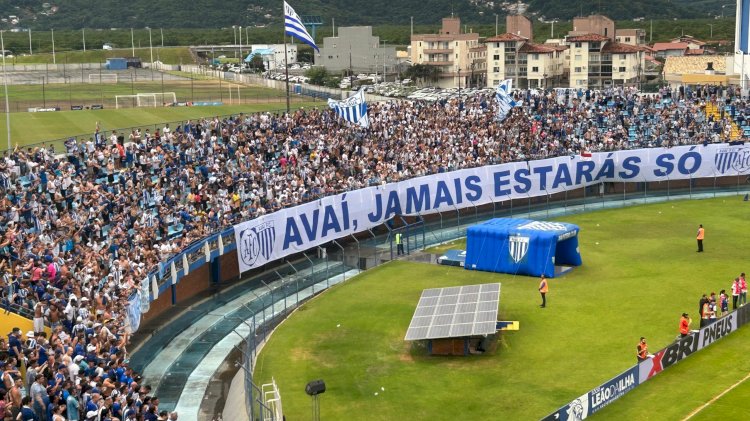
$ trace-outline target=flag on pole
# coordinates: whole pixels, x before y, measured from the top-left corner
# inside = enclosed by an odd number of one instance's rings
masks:
[[[507,116],[511,108],[517,105],[511,94],[512,86],[512,79],[507,79],[501,82],[500,82],[496,90],[495,100],[498,108],[496,116],[496,120],[499,122],[503,121]]]
[[[296,38],[302,42],[309,45],[317,51],[319,52],[319,49],[305,27],[300,18],[292,7],[284,0],[285,33],[285,34]]]
[[[367,112],[367,105],[365,101],[364,90],[360,89],[357,93],[344,100],[338,101],[329,98],[328,103],[329,107],[335,110],[336,114],[347,121],[354,124],[358,124],[364,128],[368,128],[370,124]]]

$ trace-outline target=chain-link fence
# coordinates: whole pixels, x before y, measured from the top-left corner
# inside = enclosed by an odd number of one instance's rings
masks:
[[[100,127],[100,132],[109,135],[113,130],[124,137],[127,143],[130,134],[139,129],[143,134],[147,129],[150,133],[154,133],[157,129],[161,131],[167,124],[172,129],[184,126],[189,121],[185,120],[174,120],[148,124],[142,124],[134,126],[114,128]],[[94,138],[95,133],[93,131],[88,133],[79,134],[28,144],[21,146],[22,149],[32,149],[42,147],[48,149],[52,148],[55,153],[66,153],[65,141],[72,138],[76,139],[80,142],[89,140]],[[234,114],[212,115],[207,115],[202,117],[191,119],[192,122],[205,118],[212,119],[217,118],[222,121],[230,117],[239,115],[235,112]],[[281,114],[287,111],[282,108],[263,111],[264,113],[277,114]],[[4,150],[1,145],[0,150]]]
[[[115,109],[203,103],[219,105],[236,105],[266,103],[277,103],[282,104],[286,102],[286,91],[275,86],[268,86],[230,72],[204,72],[196,71],[191,73],[180,71],[180,66],[173,66],[176,70],[132,67],[124,70],[108,70],[106,63],[22,65],[8,66],[6,76],[8,80],[8,109],[12,112],[55,110]],[[0,103],[0,111],[5,112],[5,101]],[[292,100],[301,100],[300,95],[295,95]]]

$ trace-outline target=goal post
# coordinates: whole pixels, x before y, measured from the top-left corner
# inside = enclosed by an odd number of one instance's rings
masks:
[[[116,105],[116,109],[125,108],[133,108],[138,106],[137,100],[139,96],[135,95],[116,95],[115,98]]]
[[[173,92],[167,92],[161,93],[140,93],[129,95],[116,95],[115,98],[116,108],[154,107],[167,106],[176,103],[176,94]]]
[[[88,76],[89,83],[118,83],[118,74],[114,73],[90,73]]]
[[[137,93],[137,103],[139,107],[153,107],[169,105],[176,103],[176,94],[173,92],[162,92],[158,93]]]

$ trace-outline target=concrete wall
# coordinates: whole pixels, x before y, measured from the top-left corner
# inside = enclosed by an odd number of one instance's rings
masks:
[[[382,73],[384,60],[386,68],[392,70],[396,63],[396,52],[395,47],[381,46],[379,37],[372,35],[372,26],[359,26],[355,27],[340,27],[336,37],[325,37],[319,53],[315,54],[315,64],[325,67],[330,72],[337,73],[351,68],[355,73]]]
[[[533,25],[531,21],[526,17],[522,15],[507,15],[506,18],[506,22],[507,32],[515,35],[519,35],[533,41]]]
[[[581,35],[592,33],[602,35],[614,39],[616,32],[615,24],[613,20],[601,15],[592,15],[585,17],[576,17],[573,21],[573,30],[570,34]]]

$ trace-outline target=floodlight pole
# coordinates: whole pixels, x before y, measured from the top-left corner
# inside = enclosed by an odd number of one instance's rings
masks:
[[[51,29],[52,50],[53,58],[53,64],[56,64],[55,44],[54,39],[54,29]]]
[[[85,53],[86,49],[85,34],[85,28],[82,28],[82,34],[83,50]]]
[[[33,55],[32,41],[31,32],[31,28],[28,28],[29,42],[29,55]]]
[[[0,31],[0,50],[2,50],[3,79],[5,102],[6,123],[7,133],[7,147],[10,152],[11,149],[11,130],[10,121],[9,102],[8,95],[7,78],[5,58],[4,39],[3,35],[4,31]]]
[[[286,111],[288,115],[290,112],[290,100],[289,79],[289,74],[288,70],[289,68],[288,63],[287,48],[286,37],[284,34],[284,58],[285,74],[286,96]]]
[[[151,28],[149,27],[147,27],[149,34],[149,38],[150,54],[150,58],[152,68],[154,63],[153,58],[153,54],[152,35]]]
[[[134,42],[134,35],[133,28],[131,28],[131,42],[132,56],[135,57]]]

